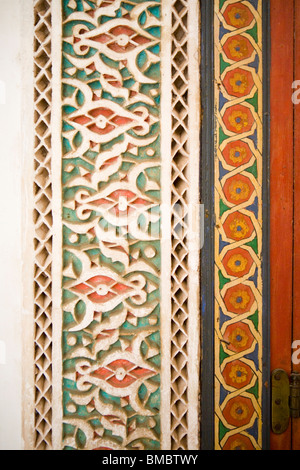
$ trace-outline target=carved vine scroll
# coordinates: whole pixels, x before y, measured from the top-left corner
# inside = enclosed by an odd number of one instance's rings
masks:
[[[162,428],[166,432],[172,449],[186,449],[198,439],[190,420],[198,406],[197,387],[189,385],[196,379],[188,371],[189,354],[198,354],[197,342],[189,338],[189,279],[196,274],[189,269],[189,249],[187,211],[191,192],[190,176],[192,161],[198,162],[199,154],[191,151],[189,123],[192,97],[189,75],[191,38],[188,31],[190,1],[144,0],[59,0],[61,11],[61,47],[53,52],[51,33],[53,6],[58,0],[39,0],[34,3],[35,25],[35,128],[36,136],[35,159],[35,230],[36,234],[35,291],[36,396],[35,449],[52,449],[54,427],[62,426],[61,449],[161,449]],[[59,237],[53,237],[52,198],[60,198],[61,216],[54,213],[57,228],[60,223],[62,240],[61,305],[60,324],[53,329],[52,300],[53,242],[57,245]],[[62,374],[61,421],[53,422],[52,405],[55,398],[52,380],[57,380],[57,369],[52,360],[52,346],[61,344]],[[52,101],[52,75],[53,61],[55,70],[60,70],[61,90],[60,152],[53,152],[53,141],[57,135],[57,128],[51,117],[58,112]],[[170,374],[170,398],[166,412],[161,409],[161,375],[167,368]],[[61,191],[52,195],[52,170],[60,159],[61,168]],[[170,226],[170,251],[161,252],[161,222]],[[162,61],[169,62],[170,87],[166,96],[162,97]],[[171,205],[166,216],[162,217],[162,185],[169,185]],[[170,292],[165,290],[160,268],[165,259],[170,261]],[[166,153],[162,154],[161,139],[168,119],[170,124],[169,143]],[[168,331],[170,357],[162,357],[161,345],[166,327]],[[169,296],[171,301],[169,313],[161,310],[161,296]],[[168,181],[162,180],[161,169],[166,160],[170,161]],[[168,58],[162,54],[166,37],[166,29],[172,54]],[[161,106],[162,98],[170,103],[171,115],[166,116]],[[163,11],[170,9],[168,24]],[[194,303],[194,314],[197,323],[198,311]]]

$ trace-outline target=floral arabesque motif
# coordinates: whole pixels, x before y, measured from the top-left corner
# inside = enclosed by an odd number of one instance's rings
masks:
[[[149,2],[112,0],[75,2],[71,0],[64,3],[62,88],[63,98],[63,125],[62,129],[63,159],[63,236],[64,242],[63,265],[64,350],[63,361],[64,423],[63,444],[65,449],[154,449],[160,447],[160,323],[159,319],[160,229],[160,149],[159,145],[160,61],[160,3],[156,1]],[[138,243],[145,243],[144,249],[137,249]]]

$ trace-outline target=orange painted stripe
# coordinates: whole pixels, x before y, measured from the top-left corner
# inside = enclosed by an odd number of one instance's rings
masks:
[[[298,84],[297,89],[292,90],[298,92],[294,95],[297,100],[294,106],[294,255],[293,278],[293,340],[300,340],[300,87]],[[300,4],[299,0],[294,0],[295,14],[295,26],[294,71],[294,79],[300,81]],[[292,450],[300,450],[300,424],[299,419],[294,419],[292,423]],[[293,363],[292,366],[294,371],[300,372],[300,364]]]
[[[291,98],[291,85],[293,81],[293,0],[270,0],[271,40],[270,99],[270,261],[270,305],[271,353],[271,370],[283,367],[289,374],[291,370],[291,335],[292,313],[293,233],[292,227],[293,219],[293,106]],[[270,447],[274,450],[289,450],[291,443],[291,428],[283,434],[277,436],[271,432],[270,441]]]

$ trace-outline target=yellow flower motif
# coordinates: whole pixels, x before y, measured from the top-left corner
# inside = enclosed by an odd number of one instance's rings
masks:
[[[236,328],[231,334],[229,337],[229,342],[236,348],[241,348],[245,347],[248,341],[248,337],[244,330],[240,329],[241,328]]]
[[[245,238],[248,232],[249,232],[249,228],[247,224],[244,220],[243,218],[235,218],[229,226],[230,230],[235,238]]]
[[[248,19],[248,14],[246,10],[237,7],[233,7],[228,14],[231,24],[236,27],[243,27],[246,23]]]
[[[230,149],[229,156],[230,160],[234,163],[241,163],[244,159],[245,158],[247,153],[245,148],[243,147],[236,147]]]
[[[230,84],[231,85],[234,92],[237,92],[243,94],[246,90],[248,86],[248,80],[246,75],[242,75],[241,73],[235,73],[233,77],[229,80]]]
[[[240,181],[233,181],[230,185],[228,189],[231,197],[233,200],[238,201],[241,199],[243,200],[248,198],[250,190],[248,185],[244,182]]]
[[[227,264],[231,271],[235,272],[236,273],[243,271],[246,269],[248,262],[248,260],[240,254],[235,254],[230,257]]]
[[[239,384],[245,382],[247,379],[247,369],[239,365],[235,365],[231,367],[231,372],[230,370],[229,376],[231,379],[233,383],[237,383]]]
[[[230,410],[230,414],[234,419],[238,420],[242,420],[246,419],[249,413],[249,409],[248,408],[244,403],[238,402],[236,403],[234,403]]]
[[[236,449],[243,450],[247,450],[247,448],[244,442],[238,439],[237,439],[233,441],[232,442],[230,446],[230,450],[238,450]]]
[[[242,309],[242,310],[246,308],[250,300],[250,296],[249,295],[246,291],[240,290],[239,290],[235,292],[235,294],[230,297],[229,300],[232,305],[235,309]]]
[[[242,59],[242,58],[247,56],[248,52],[248,46],[246,40],[240,39],[233,39],[228,45],[231,56],[238,59]]]
[[[239,110],[234,110],[229,116],[229,121],[232,126],[238,131],[240,131],[245,127],[248,125],[248,118],[247,114]]]

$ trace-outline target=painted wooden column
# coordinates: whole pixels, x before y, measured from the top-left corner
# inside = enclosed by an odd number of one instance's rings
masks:
[[[214,449],[262,449],[267,445],[268,407],[266,396],[268,375],[267,346],[268,342],[268,281],[266,268],[268,261],[267,238],[268,231],[267,202],[267,181],[268,155],[267,140],[268,134],[266,74],[267,46],[268,42],[266,34],[268,17],[267,2],[259,1],[236,2],[215,0],[214,5],[214,101],[214,141],[213,183],[214,187],[214,233],[213,276],[214,290],[212,308],[214,312],[214,404]]]

